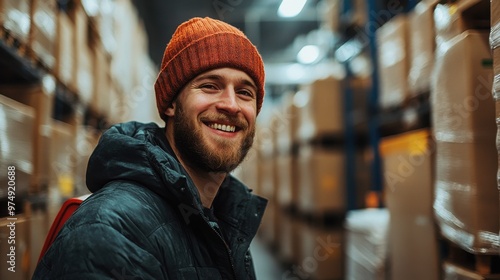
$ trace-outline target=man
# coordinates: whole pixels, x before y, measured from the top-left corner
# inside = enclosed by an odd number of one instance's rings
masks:
[[[241,31],[223,22],[207,18],[195,18],[180,25],[165,50],[160,73],[155,84],[156,97],[159,112],[166,125],[164,129],[152,124],[144,124],[133,122],[116,125],[104,133],[89,161],[87,176],[87,185],[92,194],[66,223],[36,269],[33,279],[255,279],[249,245],[259,226],[267,200],[251,194],[251,190],[228,174],[243,160],[253,141],[256,117],[264,99],[264,69],[262,60],[257,50]]]

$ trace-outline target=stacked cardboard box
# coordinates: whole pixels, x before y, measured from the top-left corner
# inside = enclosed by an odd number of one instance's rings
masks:
[[[491,92],[492,81],[491,56],[489,44],[489,33],[469,30],[449,39],[443,46],[436,59],[435,78],[432,84],[431,93],[433,124],[433,132],[436,139],[436,169],[434,210],[442,234],[448,239],[471,253],[480,254],[498,254],[499,240],[499,204],[496,180],[498,158],[495,143],[496,132],[495,117],[495,108]]]
[[[74,24],[67,13],[59,10],[56,14],[57,18],[56,49],[54,72],[59,81],[63,83],[67,88],[75,89],[76,85],[74,83],[74,72],[76,68],[75,64],[76,62],[74,52]]]
[[[389,256],[391,267],[391,279],[440,279],[440,271],[437,239],[433,213],[433,162],[434,146],[429,130],[423,129],[385,138],[381,141],[380,148],[383,160],[385,198],[390,217],[388,246],[390,251]]]
[[[54,66],[55,62],[56,31],[57,12],[56,1],[46,0],[33,0],[32,5],[31,34],[32,37],[31,48],[35,55],[48,69],[52,70]]]
[[[421,2],[417,4],[409,16],[409,30],[411,30],[409,37],[409,62],[410,66],[408,78],[408,84],[410,96],[415,96],[424,93],[428,93],[430,89],[431,76],[434,63],[435,42],[434,23],[433,17],[434,11],[437,1],[433,0],[434,1]]]
[[[3,0],[3,4],[0,14],[3,14],[3,27],[10,32],[13,37],[26,46],[29,44],[30,36],[31,12],[31,0]]]
[[[388,258],[387,247],[387,242],[390,240],[388,236],[389,218],[390,218],[388,209],[362,209],[350,211],[347,216],[345,225],[346,231],[346,279],[353,280],[357,279],[372,280],[380,280],[387,279],[386,274],[387,267],[386,263]],[[408,273],[403,279],[412,274]],[[399,278],[389,278],[393,280]]]
[[[408,74],[409,66],[408,43],[408,20],[406,15],[402,14],[396,16],[379,28],[376,31],[378,65],[380,81],[379,106],[382,108],[390,108],[403,105],[409,96],[408,89]]]
[[[35,124],[35,113],[34,109],[24,104],[22,104],[0,94],[0,167],[6,171],[8,166],[14,166],[16,172],[15,191],[17,196],[25,195],[28,191],[28,187],[31,182],[34,168],[33,151],[33,135]],[[8,181],[7,174],[5,171],[0,177],[0,182],[5,187],[0,190],[0,197],[5,198],[8,193]]]
[[[48,143],[50,139],[50,115],[52,114],[54,98],[53,77],[48,75],[45,83],[30,85],[8,86],[0,87],[0,93],[33,108],[35,116],[32,128],[32,147],[28,150],[32,152],[33,166],[33,174],[32,179],[29,184],[31,191],[35,192],[39,190],[48,183]]]
[[[303,142],[319,137],[331,134],[339,134],[344,132],[344,120],[343,115],[344,99],[340,80],[333,77],[324,79],[316,80],[304,88],[303,92],[297,93],[303,96],[304,101],[299,110],[299,116],[298,139]]]
[[[303,279],[330,280],[339,280],[344,279],[344,233],[343,229],[332,229],[318,228],[301,222],[299,226],[300,250],[299,260],[292,270],[287,271],[283,276],[284,279],[293,279],[299,277]]]

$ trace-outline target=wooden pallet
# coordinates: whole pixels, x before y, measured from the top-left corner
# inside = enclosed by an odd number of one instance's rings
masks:
[[[444,239],[445,259],[446,261],[457,266],[473,271],[480,275],[493,275],[500,274],[500,254],[492,255],[482,254],[476,253],[472,253],[467,251],[450,241]]]

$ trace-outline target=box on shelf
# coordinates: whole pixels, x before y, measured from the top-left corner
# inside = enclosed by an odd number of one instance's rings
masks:
[[[66,12],[62,11],[58,11],[56,14],[57,18],[56,47],[56,51],[54,73],[58,79],[69,88],[74,90],[76,86],[75,82],[76,80],[75,75],[76,65],[75,50],[74,46],[75,38],[75,25]]]
[[[138,33],[144,30],[138,30],[139,22],[137,12],[131,1],[114,1],[113,16],[115,22],[113,25],[114,37],[116,40],[116,47],[112,54],[113,57],[111,67],[112,78],[115,82],[120,84],[119,87],[126,90],[130,90],[134,88],[136,80],[134,76],[136,57],[138,54],[135,46],[143,39],[144,34]]]
[[[297,161],[298,181],[298,207],[300,211],[307,213],[342,213],[346,211],[346,168],[345,164],[346,160],[346,155],[344,149],[326,148],[307,146],[300,147]],[[355,154],[356,176],[356,207],[363,205],[365,191],[368,187],[367,179],[368,175],[367,161],[365,161],[363,152],[359,152]]]
[[[380,81],[379,106],[382,108],[389,108],[403,105],[407,100],[409,95],[408,88],[409,55],[408,52],[408,20],[406,15],[402,14],[396,16],[377,29],[376,33],[378,65]]]
[[[110,110],[111,104],[109,89],[111,81],[110,74],[110,61],[108,56],[105,52],[103,46],[100,44],[95,44],[94,49],[94,54],[92,57],[94,60],[92,64],[94,68],[92,72],[93,74],[94,85],[92,101],[91,106],[101,114],[109,114]],[[156,113],[155,111],[152,112]]]
[[[337,280],[344,279],[345,272],[345,259],[344,250],[345,246],[344,239],[344,229],[328,229],[313,227],[304,223],[299,223],[299,231],[300,255],[298,263],[293,269],[287,270],[283,275],[285,279],[291,279],[301,277],[322,280],[329,280],[333,279]]]
[[[411,30],[409,37],[409,64],[410,66],[408,78],[408,84],[410,96],[415,96],[419,94],[430,92],[430,85],[432,72],[434,64],[435,41],[433,13],[437,2],[436,0],[429,2],[423,1],[417,4],[414,9],[409,15],[409,30]]]
[[[386,278],[388,255],[388,250],[387,246],[389,241],[388,232],[390,216],[388,209],[361,209],[348,212],[345,224],[346,236],[346,279],[382,280]],[[409,272],[406,276],[412,275]]]
[[[435,79],[432,84],[431,99],[432,103],[433,129],[436,140],[436,174],[434,208],[440,230],[445,237],[469,252],[485,254],[492,254],[498,252],[499,242],[499,207],[497,183],[498,155],[495,144],[497,130],[495,122],[495,106],[491,92],[493,73],[491,66],[491,54],[489,44],[489,33],[469,30],[448,41],[446,50],[439,54],[436,60]]]
[[[86,194],[89,192],[86,185],[86,181],[85,181],[88,162],[91,155],[98,143],[99,138],[100,134],[97,130],[93,128],[88,126],[78,125],[76,128],[76,142],[74,158],[75,162],[75,177],[74,183],[75,189],[74,196],[78,196]]]
[[[439,255],[433,211],[433,157],[435,146],[429,130],[423,129],[385,138],[380,142],[380,150],[383,162],[385,198],[390,217],[388,246],[390,251],[391,279],[439,279]]]
[[[18,40],[21,44],[28,45],[30,38],[30,33],[31,17],[32,13],[31,8],[31,0],[3,0],[3,5],[2,9],[3,17],[3,27],[11,33],[11,36]]]
[[[301,141],[307,142],[309,140],[326,135],[343,133],[344,129],[343,106],[343,93],[341,89],[341,81],[333,77],[317,80],[306,86],[302,91],[297,93],[297,98],[303,101],[299,108],[299,125],[297,138]]]
[[[33,152],[33,176],[30,185],[33,189],[31,190],[36,192],[41,187],[47,185],[48,179],[48,143],[50,140],[50,118],[53,111],[54,99],[53,76],[47,75],[42,83],[30,85],[22,85],[0,86],[0,93],[19,102],[29,106],[34,109],[34,122],[32,128],[33,147],[29,150]]]
[[[55,56],[57,16],[57,5],[56,1],[44,0],[32,0],[32,12],[33,16],[31,22],[31,33],[32,39],[31,44],[31,48],[34,54],[50,70],[54,69],[55,61]]]
[[[296,206],[298,201],[298,173],[296,156],[289,154],[287,155],[277,155],[275,160],[277,165],[276,167],[277,177],[279,177],[279,185],[276,198],[278,205],[282,208],[289,207],[293,205]]]
[[[57,190],[63,198],[73,196],[74,188],[76,163],[74,158],[77,152],[76,147],[76,127],[67,123],[54,120],[52,120],[51,129],[50,153],[49,188]]]
[[[317,213],[326,212],[344,212],[346,208],[346,198],[345,155],[343,150],[325,150],[315,149],[309,146],[300,147],[298,161],[299,179],[298,200],[298,207],[300,211]]]
[[[432,124],[436,138],[441,141],[471,143],[478,139],[489,138],[492,133],[496,133],[495,120],[495,110],[491,92],[493,73],[491,67],[491,52],[489,46],[488,33],[470,30],[458,35],[448,42],[446,51],[439,54],[436,59],[435,78],[432,84],[432,91],[431,98],[433,118]]]
[[[33,108],[2,95],[0,91],[0,161],[0,167],[5,171],[0,177],[0,182],[5,187],[0,189],[0,197],[5,198],[8,194],[8,182],[7,171],[9,166],[14,166],[16,175],[16,195],[19,196],[25,194],[29,191],[29,187],[33,180],[34,161],[33,156],[34,142],[33,138],[34,128],[36,124],[36,114]]]
[[[434,22],[436,37],[436,50],[440,52],[441,47],[447,48],[447,44],[443,44],[454,37],[469,29],[475,29],[490,30],[490,1],[480,0],[463,0],[448,4],[439,4],[435,7],[434,14]]]

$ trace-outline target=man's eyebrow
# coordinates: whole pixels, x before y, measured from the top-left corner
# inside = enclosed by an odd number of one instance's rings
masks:
[[[220,75],[216,74],[205,74],[207,75],[202,75],[195,79],[197,81],[199,81],[205,79],[221,81],[225,78]],[[255,90],[257,91],[257,87],[254,82],[245,78],[242,78],[238,80],[238,82],[251,87]]]

